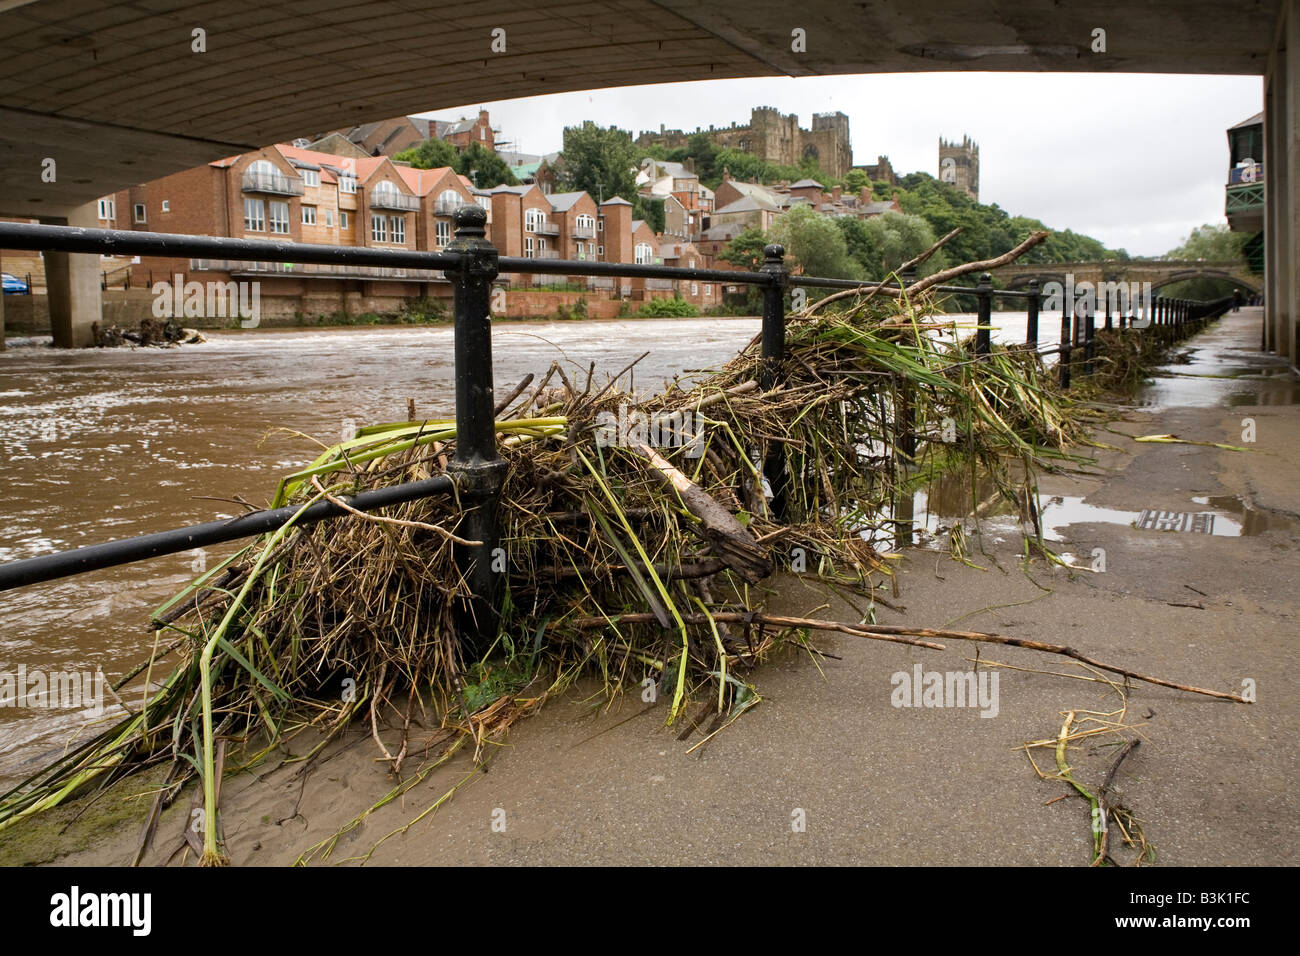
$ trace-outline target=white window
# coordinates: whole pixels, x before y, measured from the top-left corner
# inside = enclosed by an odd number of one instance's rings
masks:
[[[163,213],[170,212],[170,204],[169,200],[163,200],[161,204],[161,208]]]
[[[315,206],[309,205],[301,205],[302,223],[305,225],[316,225],[316,215],[317,211]]]
[[[320,187],[320,175],[318,170],[303,169],[301,173],[305,186],[310,187]]]
[[[604,245],[599,245],[597,248],[598,256],[604,257],[605,252]]]
[[[263,200],[244,198],[244,227],[246,231],[262,232],[266,230],[264,206]]]
[[[146,205],[142,203],[136,203],[134,206],[134,221],[137,223],[147,223],[146,209]]]
[[[692,258],[688,260],[688,267],[692,269],[696,268],[696,259]]]
[[[447,189],[440,194],[437,202],[438,214],[445,215],[449,215],[463,203],[460,193],[453,189]]]
[[[444,247],[451,242],[451,223],[446,220],[440,219],[435,221],[435,241],[437,246]]]
[[[698,282],[691,282],[691,296],[698,296],[699,292]]]
[[[525,211],[525,230],[531,232],[535,232],[539,222],[544,221],[544,218],[539,210],[535,209],[529,209]]]
[[[639,243],[635,245],[634,256],[634,263],[639,264],[651,264],[653,261],[652,248],[648,243]]]
[[[372,215],[371,219],[372,225],[372,240],[378,242],[383,242],[387,241],[387,218],[383,216]]]
[[[531,236],[527,236],[525,239],[525,257],[530,258],[534,257],[534,247],[535,239]]]
[[[486,140],[486,128],[481,126],[479,130],[480,136],[480,140]]]
[[[333,227],[334,223],[333,209],[326,209],[324,215],[324,222],[326,227]]]
[[[110,220],[115,219],[115,201],[110,199],[100,199],[98,202],[98,218],[102,220]]]
[[[486,210],[490,210],[490,196],[476,196],[475,200],[480,206]]]
[[[377,198],[380,197],[390,198],[396,195],[399,191],[397,186],[390,181],[384,180],[377,183],[372,190],[372,195]]]
[[[339,214],[340,218],[340,227],[346,230],[349,226],[349,221],[348,212],[341,210]]]
[[[340,192],[347,194],[356,194],[357,182],[355,175],[344,172],[339,179],[339,186]]]
[[[576,252],[578,260],[586,260],[586,253],[584,247],[584,243],[578,242],[576,245]]]
[[[278,201],[270,201],[269,206],[269,213],[270,233],[289,234],[289,213],[290,207],[288,202]]]
[[[604,220],[602,216],[598,222],[597,228],[599,232],[603,232],[604,226]]]
[[[711,296],[711,283],[705,283],[704,288],[704,292],[705,296]]]
[[[390,218],[390,223],[391,241],[395,243],[405,243],[405,216],[395,216]]]

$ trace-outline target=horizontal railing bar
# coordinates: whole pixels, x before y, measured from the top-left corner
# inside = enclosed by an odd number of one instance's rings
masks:
[[[769,274],[708,269],[627,263],[595,262],[588,260],[560,260],[501,256],[497,262],[500,273],[519,273],[577,275],[611,277],[689,279],[727,283],[766,285],[772,281]]]
[[[284,525],[301,509],[298,505],[254,512],[226,520],[220,520],[34,557],[0,565],[0,591],[6,590],[221,543],[272,531]],[[425,479],[339,498],[355,509],[364,512],[451,492],[455,485],[449,475],[439,475]],[[348,511],[329,501],[319,501],[306,509],[294,524],[305,525],[346,515]]]
[[[218,259],[329,264],[334,263],[438,269],[455,268],[460,262],[459,254],[362,247],[330,246],[273,240],[256,240],[132,231],[0,222],[0,248],[106,254],[152,255],[171,258]]]

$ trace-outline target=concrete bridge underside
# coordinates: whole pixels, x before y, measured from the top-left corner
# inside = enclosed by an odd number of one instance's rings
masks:
[[[759,0],[489,0],[457,6],[405,0],[365,3],[348,0],[126,0],[110,4],[80,0],[0,0],[0,215],[36,216],[50,222],[86,222],[85,204],[116,189],[287,138],[406,113],[561,91],[732,77],[978,70],[1256,74],[1265,77],[1268,207],[1269,345],[1295,361],[1298,306],[1294,262],[1300,234],[1300,0],[1109,0],[1065,5],[1056,0],[912,0],[908,3],[811,0],[799,5]],[[51,306],[61,344],[85,344],[98,300],[94,257],[54,255]],[[1106,30],[1106,53],[1092,52],[1094,29]],[[48,158],[56,160],[57,180],[41,176]],[[805,47],[797,51],[794,31],[803,31]]]

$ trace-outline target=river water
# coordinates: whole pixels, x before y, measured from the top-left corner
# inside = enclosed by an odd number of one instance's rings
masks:
[[[421,418],[454,415],[452,329],[440,327],[211,332],[206,344],[171,349],[58,351],[34,346],[0,353],[0,479],[3,483],[0,563],[242,513],[234,498],[264,507],[282,474],[317,456],[320,448],[305,435],[331,445],[360,424],[406,419],[408,399],[414,399]],[[140,661],[152,645],[148,614],[195,576],[197,555],[179,554],[7,592],[0,596],[0,680],[18,670],[120,675]],[[531,372],[541,377],[555,358],[584,375],[594,360],[600,383],[648,350],[634,372],[636,389],[646,391],[677,375],[718,365],[731,357],[760,330],[756,318],[502,322],[494,331],[495,379],[499,395]],[[0,706],[0,782],[32,767],[87,723],[85,709]],[[1007,312],[996,317],[999,340],[1024,341],[1025,314]],[[233,544],[211,550],[205,560],[214,561],[238,548]],[[1044,321],[1043,344],[1056,341]]]

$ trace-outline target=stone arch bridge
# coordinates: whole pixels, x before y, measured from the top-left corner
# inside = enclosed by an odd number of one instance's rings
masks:
[[[1065,285],[1067,276],[1072,276],[1074,285],[1089,281],[1095,287],[1101,283],[1149,283],[1153,290],[1176,282],[1199,278],[1222,279],[1252,294],[1261,291],[1264,278],[1250,272],[1245,263],[1240,261],[1186,260],[1108,260],[1097,262],[1059,263],[1012,263],[992,271],[996,282],[1009,289],[1022,289],[1032,280],[1038,280],[1041,286],[1051,281]]]

